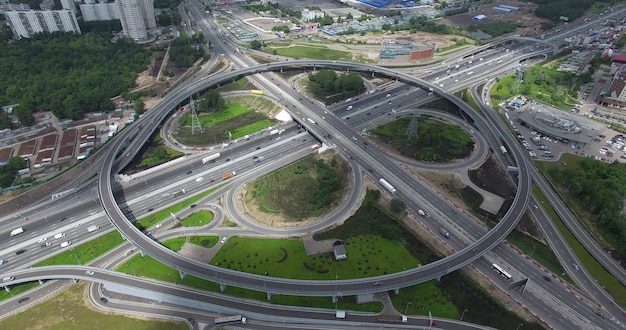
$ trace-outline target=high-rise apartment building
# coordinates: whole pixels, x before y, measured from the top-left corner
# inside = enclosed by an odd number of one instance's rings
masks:
[[[154,13],[154,7],[153,0],[118,0],[117,2],[119,9],[121,24],[125,35],[137,41],[147,38],[147,30],[156,28],[156,19]]]
[[[34,34],[39,33],[48,33],[60,31],[65,32],[81,33],[81,31],[73,11],[64,9],[65,10],[29,11],[8,11],[3,13],[16,39],[29,38]]]
[[[80,4],[80,10],[85,21],[92,21],[115,20],[120,19],[120,14],[119,7],[117,3],[96,3],[92,4]]]
[[[72,11],[75,13],[76,13],[76,7],[74,1],[75,0],[61,0],[61,5],[63,9],[71,10]]]

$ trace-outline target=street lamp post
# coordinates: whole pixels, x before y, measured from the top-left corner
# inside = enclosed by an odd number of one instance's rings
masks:
[[[412,303],[410,302],[412,301],[408,301],[406,305],[404,314],[407,314],[408,308]]]
[[[523,327],[523,323],[521,323],[517,326],[516,330],[519,330],[520,327]]]
[[[460,320],[463,320],[463,318],[466,313],[467,311],[468,313],[468,309],[466,308],[465,308],[460,318]]]

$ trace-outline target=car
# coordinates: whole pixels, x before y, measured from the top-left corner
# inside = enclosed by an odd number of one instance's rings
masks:
[[[31,298],[27,297],[25,297],[20,299],[19,298],[18,303],[22,303],[27,301]]]
[[[255,156],[251,158],[253,159],[253,160],[258,158],[258,156]]]
[[[62,222],[66,220],[68,218],[64,217],[60,219],[60,222]]]
[[[192,170],[189,170],[189,172],[188,170],[186,174],[188,175],[193,173]]]
[[[227,238],[228,237],[223,237],[221,240],[221,242],[222,244],[226,242]]]
[[[154,209],[153,208],[149,208],[148,211],[149,212],[153,211]]]
[[[50,242],[46,242],[42,244],[41,243],[41,248],[44,248],[50,246],[51,244]]]
[[[94,272],[89,270],[85,272],[87,273],[85,274],[90,275],[94,275]]]
[[[46,241],[47,239],[47,237],[43,237],[45,238],[42,238],[37,241],[38,243],[42,243]]]
[[[353,136],[352,139],[355,141],[357,141],[357,138]]]
[[[212,207],[214,210],[217,209],[217,208],[214,204]]]
[[[215,180],[216,179],[211,179],[210,182],[214,182]]]
[[[194,204],[190,205],[190,208],[194,208],[198,205],[197,204]]]
[[[377,281],[373,282],[373,284],[374,286],[378,286],[382,285],[382,281]]]
[[[82,226],[84,224],[80,223],[78,223],[74,225],[74,228],[77,228]]]
[[[258,150],[262,147],[256,147],[256,150]]]
[[[21,249],[15,252],[17,254],[15,255],[19,255],[22,254],[26,252],[26,249]]]
[[[226,162],[230,161],[230,158],[228,158],[224,161]]]
[[[8,261],[3,259],[1,260],[0,261],[0,265],[3,265],[7,263]]]
[[[549,276],[545,275],[544,274],[543,278],[545,281],[550,282],[551,282],[551,278]]]

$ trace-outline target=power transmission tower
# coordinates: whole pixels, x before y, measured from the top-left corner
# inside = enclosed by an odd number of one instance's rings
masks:
[[[197,115],[195,108],[195,104],[192,98],[190,96],[190,102],[192,121],[191,128],[192,130],[192,134],[196,134],[196,132],[203,133],[203,130]]]
[[[523,77],[524,71],[521,66],[518,66],[516,69],[517,73],[516,80],[517,82],[521,82],[523,81]]]
[[[412,118],[408,126],[406,134],[409,139],[417,139],[418,137],[418,129],[417,114],[415,114]]]

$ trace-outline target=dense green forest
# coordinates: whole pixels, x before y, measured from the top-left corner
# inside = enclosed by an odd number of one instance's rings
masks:
[[[531,0],[529,1],[539,5],[534,14],[542,18],[549,19],[555,22],[559,22],[561,17],[567,17],[570,22],[575,20],[583,16],[587,10],[591,8],[595,2],[610,4],[616,1],[612,0]]]
[[[191,38],[182,36],[172,41],[170,45],[169,54],[169,59],[173,61],[177,67],[188,68],[197,60],[205,54],[202,45],[207,42],[202,32],[196,32]]]
[[[619,259],[626,262],[626,221],[622,213],[624,205],[624,197],[626,193],[626,164],[618,162],[606,163],[589,158],[583,158],[578,165],[572,164],[550,168],[548,172],[552,178],[553,182],[560,182],[560,186],[569,194],[578,200],[583,207],[595,216],[594,221],[600,230],[609,240],[614,242],[614,246],[617,250]]]
[[[359,75],[353,74],[347,74],[338,76],[336,72],[332,70],[322,70],[315,74],[310,74],[308,78],[310,82],[307,88],[318,98],[322,100],[327,104],[333,103],[339,100],[359,94],[365,90],[363,80]]]
[[[22,103],[15,114],[19,119],[22,112],[33,112],[37,110],[51,111],[59,118],[81,119],[85,112],[101,112],[113,110],[113,105],[110,98],[120,94],[135,86],[136,73],[146,70],[149,59],[149,53],[130,40],[122,39],[112,43],[110,35],[99,35],[93,34],[81,35],[55,33],[47,35],[39,35],[31,39],[26,39],[0,43],[0,77],[0,105]]]

